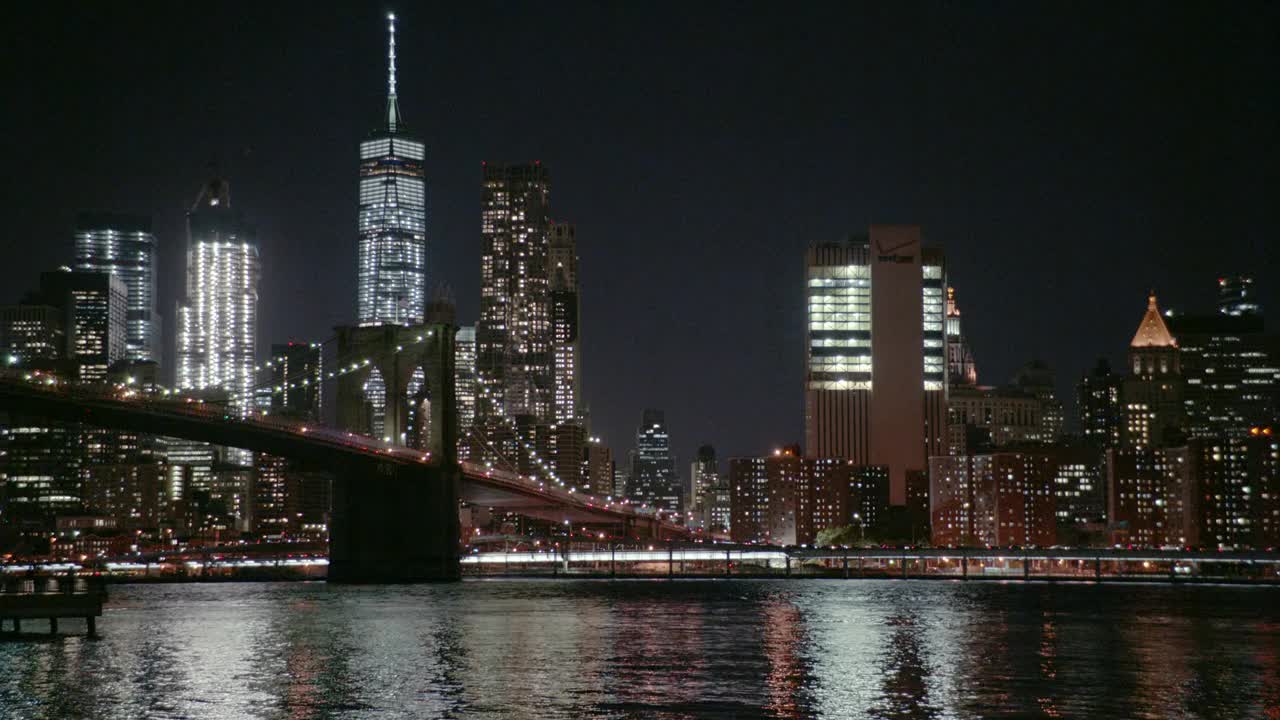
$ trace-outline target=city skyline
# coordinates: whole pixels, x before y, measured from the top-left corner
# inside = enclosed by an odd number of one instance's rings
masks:
[[[494,58],[457,75],[461,61],[442,59],[451,43],[464,42],[476,19],[464,10],[448,17],[454,23],[430,23],[407,8],[405,27],[414,29],[414,40],[402,39],[399,61],[418,78],[408,111],[433,160],[431,207],[433,248],[427,284],[446,280],[457,289],[462,323],[475,320],[479,236],[477,186],[480,159],[489,157],[517,162],[539,157],[556,169],[557,207],[582,230],[583,390],[599,435],[616,448],[626,448],[638,409],[650,405],[667,409],[677,458],[690,458],[699,443],[714,443],[726,457],[755,454],[801,438],[802,398],[792,390],[801,378],[802,293],[798,291],[803,246],[837,239],[870,223],[897,219],[922,225],[929,241],[947,249],[949,273],[963,295],[966,329],[984,383],[1003,383],[1026,361],[1039,356],[1055,367],[1061,397],[1101,354],[1122,367],[1119,339],[1132,332],[1130,318],[1115,311],[1154,286],[1166,306],[1200,312],[1212,306],[1215,277],[1247,268],[1263,279],[1261,305],[1275,307],[1276,287],[1265,282],[1275,257],[1261,241],[1275,216],[1252,177],[1275,158],[1273,142],[1241,157],[1236,144],[1258,136],[1254,123],[1234,105],[1215,118],[1193,92],[1160,85],[1161,71],[1148,59],[1120,73],[1153,96],[1139,99],[1142,120],[1159,120],[1154,111],[1172,105],[1179,120],[1151,126],[1176,140],[1194,122],[1208,122],[1229,149],[1183,159],[1208,171],[1176,188],[1142,167],[1151,144],[1125,150],[1123,142],[1156,131],[1126,124],[1097,139],[1101,149],[1076,162],[1042,156],[1006,176],[1042,190],[1028,194],[973,190],[958,178],[987,177],[1010,162],[1017,148],[980,132],[959,144],[970,152],[936,161],[922,156],[889,121],[912,104],[899,96],[916,88],[925,106],[956,109],[923,66],[899,66],[901,86],[886,85],[893,75],[871,67],[861,81],[899,98],[899,104],[876,113],[872,128],[847,119],[838,135],[855,138],[841,145],[827,128],[816,133],[829,146],[797,140],[797,119],[786,113],[765,114],[718,142],[673,163],[659,175],[672,181],[666,192],[602,181],[598,168],[619,165],[643,168],[636,181],[659,168],[635,161],[630,148],[644,137],[660,158],[671,160],[691,146],[688,138],[650,136],[615,111],[596,114],[586,135],[559,129],[562,113],[522,134],[499,100],[516,80],[499,72]],[[349,117],[318,114],[319,144],[272,146],[268,141],[281,119],[317,101],[313,93],[290,89],[286,102],[253,103],[260,118],[227,121],[231,107],[256,98],[273,77],[251,82],[255,53],[235,63],[211,63],[206,56],[174,50],[178,66],[198,70],[211,80],[195,100],[183,95],[184,108],[209,108],[210,119],[179,112],[169,128],[153,128],[142,120],[140,136],[151,129],[188,138],[177,158],[167,158],[162,173],[139,171],[153,165],[145,152],[125,159],[120,154],[133,140],[115,141],[86,129],[85,140],[104,145],[104,152],[72,182],[82,185],[51,200],[19,193],[14,200],[35,204],[41,227],[19,225],[20,236],[50,237],[7,269],[15,289],[31,285],[16,280],[64,263],[75,212],[100,207],[154,215],[161,269],[160,316],[172,317],[182,258],[180,222],[190,186],[206,178],[205,165],[212,154],[237,189],[237,202],[260,227],[264,273],[260,347],[289,337],[305,340],[327,337],[332,323],[354,321],[354,242],[338,229],[355,225],[355,204],[350,177],[352,139],[364,136],[381,102],[383,69],[368,60],[382,53],[381,18],[362,10],[311,19],[298,29],[315,61],[341,64],[344,69],[328,92],[351,106]],[[1047,58],[1061,97],[1030,93],[1027,108],[1009,107],[1013,129],[1039,128],[1061,142],[1050,145],[1077,148],[1084,138],[1060,136],[1049,111],[1066,110],[1073,122],[1093,117],[1077,105],[1060,104],[1096,82],[1101,95],[1121,93],[1121,82],[1100,77],[1097,70],[1118,59],[1109,46],[1077,75],[1062,59]],[[663,47],[691,54],[697,78],[731,59],[769,79],[767,67],[734,43],[732,30],[748,33],[767,23],[767,13],[750,13],[700,51],[678,30],[658,38]],[[768,160],[778,166],[781,149],[799,143],[796,163],[781,162],[783,176],[801,179],[783,194],[781,179],[762,185],[736,180],[739,152],[751,148],[751,138],[767,138]],[[599,23],[609,38],[633,43],[649,18],[639,10],[620,10],[617,19],[584,9],[580,23]],[[1251,31],[1230,18],[1209,23],[1206,43],[1223,43],[1232,60],[1251,66],[1266,59],[1229,38]],[[843,155],[860,159],[867,179],[855,182],[820,173],[806,180],[818,159],[839,161]],[[771,192],[781,201],[767,221],[727,199]],[[763,405],[739,397],[762,376],[778,376],[780,390]],[[670,61],[657,58],[643,69],[675,89],[686,87]],[[142,89],[159,80],[137,69],[128,55],[110,65]],[[734,86],[711,93],[731,109],[754,108],[746,89]],[[731,183],[717,193],[687,195],[689,179],[707,175]],[[1206,79],[1204,71],[1191,77],[1202,86],[1249,89],[1248,75]],[[270,186],[299,171],[298,162],[314,162],[288,200]],[[945,37],[957,19],[938,11],[924,29],[927,37]],[[1079,182],[1088,165],[1112,154],[1106,177],[1086,187]],[[81,100],[71,97],[29,96],[34,106],[73,109]],[[486,77],[498,83],[478,104],[462,84]],[[701,103],[681,104],[679,93],[667,96],[675,117],[705,112]],[[674,333],[670,349],[634,342],[648,332]],[[1181,36],[1172,31],[1147,39],[1153,58]],[[1087,21],[1045,17],[1041,21],[1064,20],[1066,36],[1080,41]],[[690,372],[724,362],[729,349],[742,365],[723,373]],[[1108,34],[1129,33],[1140,18],[1120,13]],[[933,125],[919,129],[926,148],[948,134]],[[347,25],[338,50],[316,50],[341,25]],[[295,298],[317,296],[307,289],[317,282],[334,289],[302,307]],[[903,50],[892,37],[871,44],[894,58]],[[757,289],[749,295],[729,295],[730,276]],[[784,26],[811,25],[820,12],[810,8]],[[937,52],[956,52],[975,31],[970,28]],[[618,149],[601,146],[602,131],[620,130]],[[618,110],[630,95],[620,89],[601,102]],[[79,112],[62,112],[54,120],[75,130]],[[808,85],[796,91],[804,107],[819,100]],[[647,75],[623,68],[617,71],[641,88]],[[938,191],[919,185],[931,170],[939,170]],[[998,341],[1008,326],[1025,334],[1021,342]],[[552,106],[576,85],[569,83],[541,102]],[[267,9],[262,19],[266,29],[282,21],[280,12]],[[1245,164],[1225,176],[1224,157],[1239,157]],[[1053,180],[1066,181],[1057,203],[1042,202],[1057,186]],[[19,93],[39,93],[43,83],[19,84]],[[68,64],[92,49],[73,44]],[[682,308],[701,307],[707,315],[681,317]],[[627,277],[633,269],[649,278],[642,287]],[[595,76],[567,73],[579,88]],[[879,11],[888,27],[901,11]],[[60,64],[44,72],[59,80],[66,71]],[[205,121],[223,124],[216,133],[202,133]],[[977,165],[963,173],[956,161],[966,157]],[[289,72],[288,62],[267,68],[268,74]],[[865,149],[866,138],[875,138],[886,150]],[[981,87],[987,101],[1001,97],[996,89]],[[49,219],[61,217],[65,232],[57,233]],[[634,223],[640,203],[647,209],[643,223]],[[167,322],[165,348],[172,348],[172,324]],[[231,42],[211,30],[208,43]],[[799,44],[788,35],[783,45],[794,53]],[[132,19],[127,9],[121,18],[103,18],[108,24]],[[545,66],[552,58],[536,54],[531,62]],[[986,33],[1008,33],[1006,20]],[[23,135],[23,120],[15,117],[14,135]],[[1212,262],[1205,263],[1206,247],[1216,247]],[[313,255],[326,258],[317,267],[306,262]],[[918,169],[899,166],[904,159],[917,161]],[[1022,90],[1029,78],[1017,75],[1015,85]],[[603,165],[582,153],[602,153]],[[1023,305],[1005,302],[1009,296],[1027,299]],[[1150,254],[1159,248],[1161,272]],[[190,143],[191,137],[211,137],[206,143]],[[625,316],[622,328],[606,320]],[[341,177],[326,169],[346,166]],[[832,193],[856,200],[834,202]],[[1030,198],[1032,209],[1014,210]],[[631,382],[605,383],[615,375]],[[974,62],[995,62],[989,54]]]

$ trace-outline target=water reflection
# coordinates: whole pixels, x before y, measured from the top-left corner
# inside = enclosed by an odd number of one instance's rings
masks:
[[[1046,585],[890,581],[486,582],[446,586],[343,588],[320,583],[133,586],[114,588],[98,642],[75,637],[0,643],[0,717],[43,718],[540,718],[734,718],[1243,717],[1280,718],[1280,625],[1271,589],[1205,587]]]

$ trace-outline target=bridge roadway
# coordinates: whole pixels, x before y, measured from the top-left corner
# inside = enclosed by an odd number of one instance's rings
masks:
[[[441,513],[450,496],[467,503],[560,523],[619,526],[623,536],[659,540],[689,537],[690,531],[653,510],[603,498],[472,462],[461,462],[452,468],[430,453],[384,443],[363,435],[277,417],[256,415],[243,417],[220,406],[189,399],[169,399],[128,389],[71,385],[48,381],[29,373],[18,375],[7,371],[0,379],[0,409],[43,418],[76,422],[113,429],[167,436],[266,453],[289,459],[301,468],[335,473],[333,543],[343,544],[344,518],[357,518],[355,525],[377,525],[361,539],[379,546],[380,555],[394,554],[396,546],[419,541],[417,534],[437,521],[453,528],[452,575],[456,576],[458,512]],[[376,502],[381,479],[396,478],[432,485],[450,485],[449,477],[456,478],[444,496],[422,496],[406,504],[389,497],[387,503]],[[333,547],[331,577],[347,577],[342,548]],[[353,578],[372,579],[386,573],[391,580],[400,573],[384,560],[383,571],[351,573]],[[434,573],[416,572],[400,579],[426,578]],[[448,558],[434,557],[432,563],[448,562]],[[360,552],[360,542],[347,549]],[[435,555],[451,553],[440,547]]]

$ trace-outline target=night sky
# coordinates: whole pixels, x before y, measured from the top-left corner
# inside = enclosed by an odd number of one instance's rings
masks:
[[[106,4],[6,7],[0,135],[4,141],[2,302],[15,302],[45,270],[70,261],[75,212],[85,208],[151,213],[161,243],[161,302],[169,355],[185,260],[184,215],[213,164],[231,181],[232,201],[258,226],[263,262],[260,350],[285,339],[323,339],[355,316],[357,143],[380,122],[385,95],[385,10],[398,12],[400,101],[410,131],[427,143],[428,285],[452,285],[464,324],[478,315],[481,161],[542,161],[551,170],[553,217],[577,224],[582,284],[584,389],[597,433],[623,458],[645,405],[666,409],[682,476],[699,443],[710,442],[725,456],[761,453],[802,437],[803,249],[879,222],[921,224],[928,243],[944,246],[982,383],[999,384],[1035,356],[1054,365],[1063,394],[1100,354],[1119,361],[1155,287],[1164,305],[1192,311],[1212,306],[1217,274],[1250,270],[1257,276],[1265,309],[1280,308],[1275,242],[1280,211],[1280,4],[1243,3],[665,4],[503,3],[454,7],[249,3]]]

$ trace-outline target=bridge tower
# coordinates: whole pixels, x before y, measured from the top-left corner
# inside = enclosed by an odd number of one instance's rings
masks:
[[[383,462],[371,473],[367,467],[342,469],[335,471],[330,550],[329,581],[348,583],[447,581],[460,579],[459,466],[457,452],[458,423],[454,379],[454,341],[457,328],[450,317],[437,315],[422,326],[337,327],[338,362],[358,368],[339,377],[336,390],[338,427],[366,434],[380,420],[373,413],[383,409],[382,435],[396,445],[407,445],[430,453],[434,463],[420,466]]]

